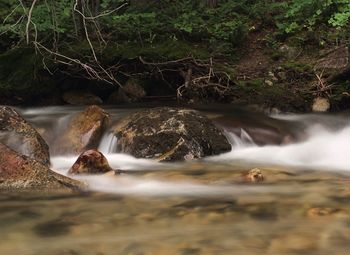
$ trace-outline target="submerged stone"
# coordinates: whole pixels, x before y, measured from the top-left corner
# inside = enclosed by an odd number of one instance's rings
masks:
[[[91,149],[93,150],[88,150],[81,154],[73,165],[69,170],[68,173],[71,174],[103,174],[109,172],[113,170],[109,165],[107,160],[103,154],[97,150]]]
[[[49,148],[46,142],[40,135],[32,126],[32,125],[22,118],[18,112],[11,108],[4,106],[0,106],[0,132],[4,133],[0,140],[1,141],[12,149],[20,153],[30,157],[46,165],[50,165],[50,161]]]
[[[307,212],[307,216],[310,218],[316,218],[324,216],[328,216],[333,215],[340,212],[340,210],[336,208],[322,207],[313,207],[315,208],[310,208]]]
[[[251,169],[245,177],[246,181],[254,183],[256,183],[264,181],[264,176],[261,171],[260,169],[256,168],[252,169]]]
[[[163,107],[145,110],[138,112],[122,120],[114,129],[115,136],[117,137],[117,151],[130,154],[138,158],[154,158],[163,161],[189,160],[222,153],[227,152],[231,150],[231,146],[221,131],[206,117],[193,110],[185,109],[180,109]]]

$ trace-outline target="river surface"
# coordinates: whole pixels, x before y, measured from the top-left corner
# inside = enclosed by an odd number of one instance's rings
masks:
[[[160,163],[153,160],[133,158],[115,151],[115,137],[108,131],[104,134],[99,147],[113,168],[122,169],[125,173],[118,176],[85,176],[79,178],[89,183],[89,191],[77,194],[8,193],[0,192],[0,255],[102,255],[117,254],[130,255],[265,254],[350,254],[350,113],[314,115],[301,115],[287,114],[267,115],[243,109],[207,107],[202,112],[215,120],[219,115],[221,125],[232,145],[232,152],[186,163]],[[51,149],[55,147],[53,138],[62,134],[71,117],[83,109],[77,107],[19,108],[24,118],[33,124],[47,141]],[[57,155],[52,149],[51,154],[52,169],[65,175],[79,155]],[[113,123],[117,123],[120,118],[138,109],[107,107]],[[281,145],[261,145],[264,134],[271,137],[271,131],[287,137]],[[247,173],[254,168],[259,168],[265,179],[260,182],[247,181]],[[259,135],[252,135],[248,130],[259,130]]]

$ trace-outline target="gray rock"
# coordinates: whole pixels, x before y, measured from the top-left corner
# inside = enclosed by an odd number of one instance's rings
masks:
[[[161,161],[165,161],[188,160],[223,153],[231,150],[231,146],[228,142],[226,138],[216,126],[206,117],[193,110],[162,107],[150,109],[138,112],[124,119],[114,128],[114,132],[117,138],[117,150],[126,153],[130,154],[138,158],[155,158]]]

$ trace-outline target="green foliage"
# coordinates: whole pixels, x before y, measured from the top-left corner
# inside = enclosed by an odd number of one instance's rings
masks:
[[[149,42],[160,41],[172,39],[174,40],[183,39],[208,43],[237,45],[245,36],[247,32],[247,27],[243,13],[239,13],[243,8],[245,1],[222,1],[222,3],[217,9],[209,9],[200,3],[203,1],[187,1],[189,0],[175,1],[164,0],[159,3],[140,8],[139,6],[127,8],[123,13],[114,14],[112,18],[108,17],[104,17],[103,24],[108,28],[112,29],[119,38],[126,39],[130,41]]]
[[[339,29],[343,28],[349,24],[350,18],[350,0],[295,0],[284,6],[283,11],[281,15],[279,16],[277,25],[280,30],[288,34],[294,33],[299,31],[303,29],[314,30],[319,28],[323,26],[331,26]]]
[[[17,48],[0,55],[0,91],[6,92],[11,91],[12,93],[27,94],[27,93],[34,94],[38,94],[51,90],[53,85],[51,81],[50,83],[41,72],[43,69],[43,63],[41,57],[35,54],[34,50],[30,48]]]
[[[33,10],[31,22],[29,28],[33,35],[35,29],[39,38],[48,38],[45,40],[54,40],[52,33],[66,33],[63,35],[70,37],[74,29],[73,18],[72,20],[73,12],[73,0],[62,0],[58,1],[50,0],[45,1],[38,1]],[[30,1],[22,1],[23,5],[17,0],[2,0],[0,3],[0,33],[9,37],[22,39],[25,35],[25,29],[27,21],[27,17],[30,7]]]

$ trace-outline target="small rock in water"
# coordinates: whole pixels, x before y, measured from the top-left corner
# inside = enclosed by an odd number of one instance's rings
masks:
[[[316,99],[315,97],[312,107],[312,111],[317,112],[327,112],[330,108],[330,103],[328,99],[326,98],[321,97],[317,97]]]
[[[81,154],[73,165],[69,170],[68,173],[73,175],[80,174],[103,174],[111,171],[114,170],[110,167],[108,162],[104,155],[100,152],[98,150],[92,149],[93,150],[88,150]]]
[[[340,210],[335,208],[321,207],[316,207],[309,209],[307,212],[307,216],[311,218],[315,218],[325,216],[335,215],[334,214],[339,212]]]
[[[264,179],[264,177],[260,169],[256,168],[255,168],[251,170],[250,170],[246,176],[245,176],[247,181],[254,183],[262,182]]]

